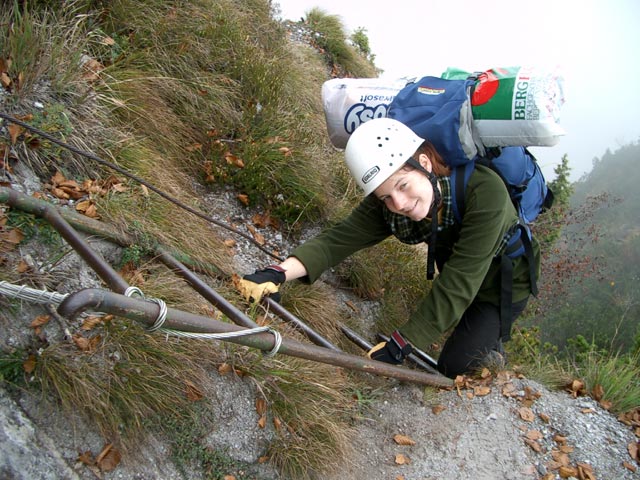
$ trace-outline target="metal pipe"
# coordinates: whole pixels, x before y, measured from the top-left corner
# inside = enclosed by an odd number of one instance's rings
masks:
[[[450,388],[453,384],[452,380],[440,375],[435,375],[416,370],[412,370],[328,349],[291,340],[283,339],[279,351],[283,354],[345,368],[422,384]],[[67,296],[58,308],[58,313],[68,318],[72,318],[87,309],[109,313],[142,322],[147,325],[154,325],[160,308],[156,303],[125,296],[99,289],[85,289]],[[165,323],[167,328],[191,332],[210,333],[223,333],[240,331],[244,328],[232,324],[220,322],[210,318],[168,308]],[[231,342],[266,351],[272,350],[276,342],[271,333],[259,333],[246,336],[226,339]]]
[[[310,340],[317,345],[336,351],[341,351],[341,350],[316,332],[312,329],[300,319],[288,311],[277,302],[268,296],[263,298],[262,302],[269,310],[273,312],[282,319],[292,324],[304,334]]]
[[[115,291],[122,293],[130,286],[110,266],[106,261],[90,248],[63,216],[55,207],[6,187],[0,187],[0,201],[14,207],[41,217],[49,222],[79,254],[108,286]],[[219,309],[236,324],[253,329],[258,325],[251,319],[226,300],[177,259],[165,248],[158,246],[156,252],[162,262],[183,278],[199,293],[208,301]],[[267,300],[267,306],[283,319],[292,323],[306,335],[310,340],[318,345],[338,351],[340,350],[291,314],[273,300]],[[64,212],[70,214],[72,220],[80,221],[71,212]]]
[[[0,187],[8,205],[16,208],[25,209],[28,207],[30,212],[44,219],[55,228],[66,241],[91,267],[102,280],[113,290],[117,292],[124,293],[129,286],[125,280],[95,251],[88,245],[57,211],[55,208],[43,203],[35,207],[32,205],[25,205],[24,197],[11,189]]]
[[[349,328],[344,325],[340,325],[340,329],[345,335],[350,340],[359,347],[367,352],[373,348],[373,345],[363,338],[359,336],[356,332]]]
[[[254,321],[233,305],[227,301],[219,294],[211,288],[196,275],[163,248],[159,247],[155,250],[159,255],[160,260],[173,270],[172,271],[186,280],[196,291],[217,308],[236,324],[250,328],[254,328],[258,326]]]

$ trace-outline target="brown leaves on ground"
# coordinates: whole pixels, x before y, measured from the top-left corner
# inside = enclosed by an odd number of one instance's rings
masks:
[[[98,335],[88,338],[79,333],[75,333],[77,334],[72,335],[72,340],[78,349],[85,353],[93,353],[96,351],[102,340],[102,336]]]
[[[19,244],[24,240],[24,234],[20,229],[7,226],[8,218],[5,214],[0,214],[0,264],[4,263],[6,259],[5,255],[16,249]]]
[[[394,435],[393,439],[398,445],[411,446],[416,444],[416,442],[409,437],[405,435],[399,434],[395,434],[397,435]]]
[[[619,415],[618,420],[634,429],[634,432],[637,437],[640,437],[640,407],[635,409]]]
[[[45,184],[45,189],[54,196],[59,199],[65,201],[71,200],[76,202],[75,207],[76,211],[88,217],[97,219],[100,218],[94,200],[95,196],[104,196],[108,193],[113,192],[119,193],[126,192],[128,189],[121,180],[114,176],[111,176],[104,180],[96,181],[98,180],[87,179],[80,183],[75,180],[66,178],[62,173],[58,171],[51,178],[49,183]]]
[[[185,390],[185,396],[189,401],[194,402],[204,399],[204,394],[201,388],[194,383],[187,379],[184,380]]]
[[[260,417],[258,423],[259,428],[265,428],[266,424],[267,416],[267,403],[265,399],[261,397],[256,399],[255,404],[256,411]]]
[[[627,448],[630,456],[637,464],[640,464],[640,442],[636,441],[637,442],[633,442],[629,443]]]
[[[566,385],[565,390],[571,394],[575,398],[586,395],[587,393],[584,382],[575,378],[573,381]]]
[[[15,91],[19,91],[23,85],[24,81],[24,72],[20,71],[12,76],[10,74],[10,70],[13,62],[11,58],[6,58],[2,57],[4,58],[0,58],[0,84],[3,88],[9,92]]]
[[[121,454],[118,449],[113,446],[110,442],[109,444],[105,445],[99,455],[94,460],[92,452],[86,451],[78,456],[77,463],[88,467],[97,478],[103,478],[103,473],[112,471],[120,464],[121,458]]]

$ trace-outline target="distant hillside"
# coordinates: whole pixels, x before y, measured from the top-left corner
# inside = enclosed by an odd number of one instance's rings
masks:
[[[555,306],[538,320],[544,338],[561,347],[570,339],[579,334],[601,347],[628,350],[637,349],[640,344],[640,291],[638,287],[640,258],[640,172],[640,144],[630,144],[614,152],[609,151],[594,163],[593,171],[574,185],[569,222],[557,246],[555,262],[560,266],[559,278],[568,285],[555,285],[556,299],[551,299]]]

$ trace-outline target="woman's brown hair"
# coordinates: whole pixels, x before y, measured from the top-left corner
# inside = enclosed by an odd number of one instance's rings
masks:
[[[431,160],[433,169],[433,173],[437,176],[449,176],[451,172],[450,166],[447,166],[442,157],[437,151],[431,142],[425,140],[417,150],[415,155],[416,157],[421,154],[425,154]]]

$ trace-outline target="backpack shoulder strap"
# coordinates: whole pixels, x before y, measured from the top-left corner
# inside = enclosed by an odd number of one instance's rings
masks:
[[[465,207],[465,191],[470,177],[475,167],[475,162],[468,162],[466,164],[453,168],[450,175],[451,195],[451,204],[454,217],[457,223],[461,223]]]

